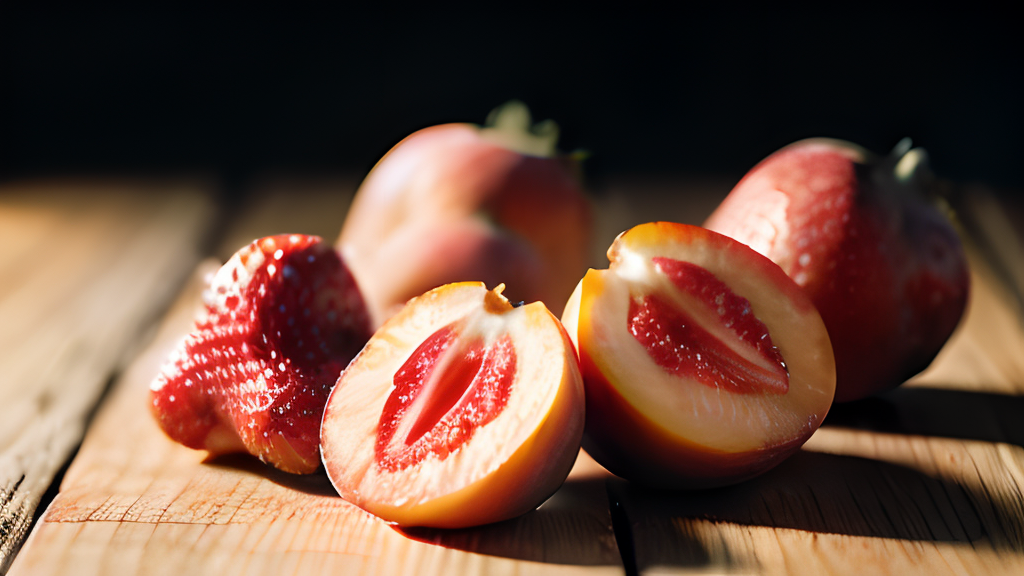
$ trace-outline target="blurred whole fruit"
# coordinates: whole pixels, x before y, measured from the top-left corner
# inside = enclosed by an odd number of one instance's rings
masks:
[[[959,237],[947,217],[927,198],[936,185],[926,166],[924,150],[910,148],[909,140],[902,141],[888,157],[877,158],[855,145],[837,140],[811,139],[790,144],[759,163],[740,182],[704,224],[709,229],[731,236],[772,259],[806,290],[822,316],[834,348],[837,371],[836,401],[859,399],[896,386],[926,368],[950,336],[964,312],[969,288],[969,272]]]
[[[453,123],[421,129],[402,140],[379,161],[357,191],[337,244],[363,289],[376,326],[381,325],[411,298],[443,284],[461,281],[481,281],[490,287],[505,281],[510,300],[543,301],[551,310],[561,310],[586,267],[591,231],[590,203],[582,190],[575,158],[556,154],[557,127],[549,120],[531,127],[529,111],[520,102],[512,102],[492,113],[487,127]]]

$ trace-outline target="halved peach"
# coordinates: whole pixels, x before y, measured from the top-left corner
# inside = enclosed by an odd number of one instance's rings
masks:
[[[579,450],[584,423],[583,386],[573,345],[558,320],[540,302],[514,307],[500,294],[504,286],[488,291],[483,283],[468,282],[444,285],[410,301],[403,310],[384,324],[341,376],[328,401],[321,428],[322,456],[329,478],[342,497],[385,520],[403,526],[464,527],[508,519],[537,507],[564,482]]]
[[[608,270],[590,270],[578,285],[563,314],[563,322],[578,349],[586,390],[586,429],[583,447],[610,472],[652,486],[693,488],[726,485],[763,473],[796,450],[818,428],[832,401],[835,388],[835,366],[829,339],[818,312],[802,290],[774,263],[744,245],[725,236],[694,226],[664,222],[642,224],[618,236],[607,253],[611,263]]]

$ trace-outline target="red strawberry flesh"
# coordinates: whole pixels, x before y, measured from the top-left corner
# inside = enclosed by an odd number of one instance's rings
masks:
[[[319,424],[328,395],[340,373],[369,337],[369,321],[356,283],[333,247],[314,236],[284,235],[259,239],[237,253],[216,275],[210,287],[205,314],[152,385],[152,410],[167,435],[187,446],[216,453],[246,451],[286,471],[304,473],[315,471],[319,464]]]

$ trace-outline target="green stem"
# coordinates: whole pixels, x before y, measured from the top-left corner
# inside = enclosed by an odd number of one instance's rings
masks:
[[[533,124],[528,107],[520,101],[512,100],[493,110],[488,116],[485,127],[481,129],[482,137],[496,144],[522,154],[549,158],[557,155],[556,146],[560,129],[553,120],[546,120]]]

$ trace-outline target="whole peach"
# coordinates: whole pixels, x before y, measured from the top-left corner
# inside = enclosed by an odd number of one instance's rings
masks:
[[[469,124],[445,124],[422,129],[403,139],[378,162],[357,191],[337,244],[362,285],[377,326],[411,298],[443,284],[461,281],[481,281],[490,286],[507,281],[510,300],[542,301],[551,309],[560,310],[585,270],[591,231],[591,209],[580,182],[576,159],[555,153],[556,126],[548,121],[531,128],[529,113],[521,103],[511,103],[495,112],[491,126],[483,128]]]

